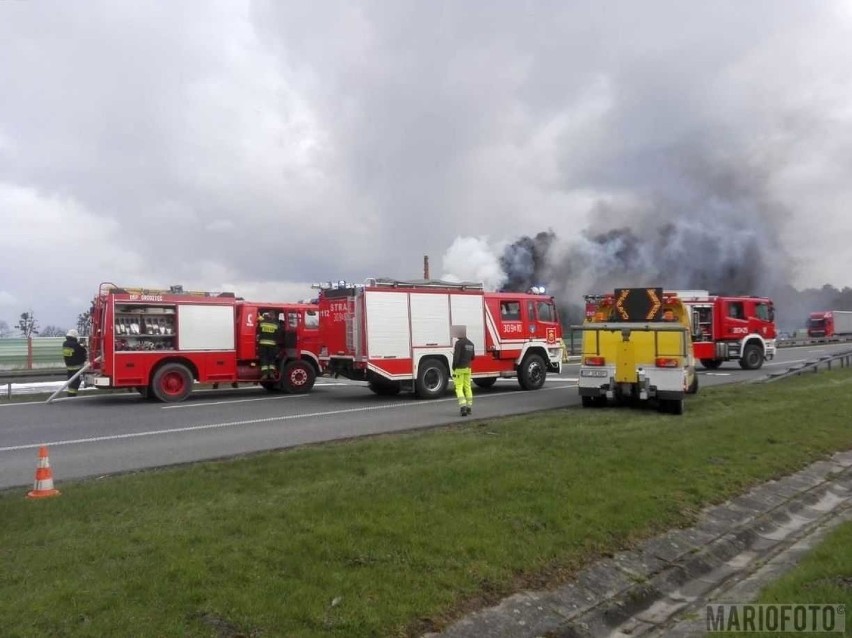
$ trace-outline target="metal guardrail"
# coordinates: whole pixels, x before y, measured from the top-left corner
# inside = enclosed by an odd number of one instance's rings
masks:
[[[828,355],[809,361],[792,366],[786,370],[773,373],[765,377],[752,381],[752,383],[768,383],[809,372],[818,373],[821,366],[825,366],[830,371],[835,363],[841,368],[847,368],[852,367],[852,350],[844,352],[833,355]]]
[[[776,341],[776,346],[780,348],[787,347],[818,345],[827,345],[847,343],[852,343],[852,337],[845,337],[815,338],[800,338],[780,339]]]

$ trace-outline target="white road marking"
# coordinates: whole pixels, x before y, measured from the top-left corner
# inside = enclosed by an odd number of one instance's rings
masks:
[[[290,395],[268,396],[256,398],[240,399],[235,399],[220,401],[213,401],[201,403],[184,403],[171,405],[161,406],[161,409],[183,409],[190,408],[205,407],[225,404],[229,405],[238,403],[264,401],[301,398],[309,396],[308,394],[299,394],[297,395]]]
[[[102,442],[197,431],[275,422],[279,422],[318,417],[324,417],[404,407],[414,408],[448,402],[457,402],[456,396],[435,400],[398,402],[374,406],[290,415],[208,424],[113,435],[28,444],[4,447],[0,447],[0,452],[18,451],[38,448],[44,446],[59,446]],[[513,394],[495,394],[491,395],[475,395],[475,401],[503,398],[513,398]],[[555,390],[563,390],[564,386],[550,388],[542,388],[538,392],[545,392]]]

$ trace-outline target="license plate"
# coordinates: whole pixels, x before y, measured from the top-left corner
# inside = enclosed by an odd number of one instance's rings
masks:
[[[609,374],[607,370],[602,370],[582,369],[580,372],[580,376],[587,377],[606,378]]]

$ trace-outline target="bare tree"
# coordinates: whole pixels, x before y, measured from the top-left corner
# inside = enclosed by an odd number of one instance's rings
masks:
[[[76,327],[81,337],[84,336],[89,336],[91,331],[91,309],[90,309],[78,315]]]
[[[40,333],[40,337],[60,337],[66,335],[66,330],[57,326],[49,325],[42,329]]]
[[[24,337],[29,338],[35,335],[39,334],[38,323],[34,316],[32,310],[21,314],[20,319],[16,327]]]

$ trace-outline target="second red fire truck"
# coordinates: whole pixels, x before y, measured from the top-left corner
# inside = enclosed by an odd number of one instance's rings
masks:
[[[562,332],[553,298],[544,294],[487,292],[478,283],[454,283],[430,280],[410,281],[371,279],[362,285],[328,285],[321,289],[319,303],[322,340],[321,360],[329,373],[368,382],[370,390],[381,395],[390,395],[412,389],[419,398],[438,398],[446,392],[451,375],[453,345],[451,335],[453,326],[465,326],[468,338],[474,343],[476,355],[472,365],[473,382],[480,387],[490,387],[499,378],[515,377],[524,390],[537,390],[545,383],[547,372],[560,372],[562,357]]]
[[[105,282],[100,287],[91,310],[92,331],[89,340],[89,367],[86,376],[87,384],[99,388],[136,388],[142,395],[168,402],[181,401],[189,395],[195,382],[213,384],[258,383],[268,390],[301,393],[311,389],[319,372],[319,309],[315,304],[245,301],[231,293],[185,292],[178,285],[169,290],[123,288]],[[256,344],[257,319],[266,311],[273,313],[283,328],[276,375],[271,379],[261,380]]]

